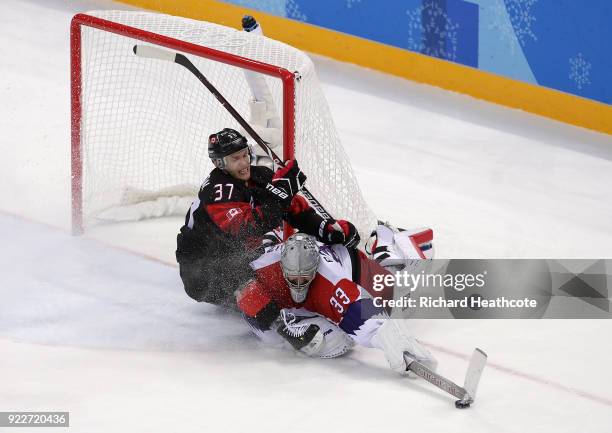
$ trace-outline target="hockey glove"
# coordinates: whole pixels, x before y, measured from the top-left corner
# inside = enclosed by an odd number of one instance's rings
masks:
[[[293,198],[302,187],[306,179],[306,175],[302,173],[298,166],[297,161],[293,160],[290,160],[285,167],[278,169],[274,174],[270,182],[265,183],[263,186],[268,194],[272,196],[281,204],[284,209],[288,208],[291,204]]]
[[[274,174],[271,182],[275,187],[284,189],[286,191],[293,197],[303,186],[307,178],[305,174],[299,168],[297,160],[289,160],[284,167],[279,168]]]
[[[301,318],[283,308],[276,322],[278,334],[282,336],[295,350],[300,351],[308,356],[317,356],[323,345],[325,338],[319,326],[308,322],[300,323]]]
[[[324,227],[322,237],[322,242],[326,244],[342,244],[349,248],[356,248],[360,241],[360,236],[355,226],[347,220],[329,220]]]

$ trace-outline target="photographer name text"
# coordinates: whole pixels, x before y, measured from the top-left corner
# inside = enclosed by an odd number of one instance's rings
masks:
[[[505,297],[500,297],[492,299],[485,299],[479,296],[474,296],[457,299],[447,299],[443,297],[428,297],[424,296],[417,299],[406,297],[402,297],[398,299],[384,299],[381,297],[374,297],[374,304],[376,307],[405,308],[467,308],[475,309],[490,308],[537,308],[537,300],[529,298],[517,299],[509,299]]]

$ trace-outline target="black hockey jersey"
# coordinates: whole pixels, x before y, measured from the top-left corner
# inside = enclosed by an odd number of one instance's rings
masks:
[[[216,295],[224,296],[236,289],[241,280],[248,279],[250,270],[248,263],[260,254],[259,248],[264,234],[279,227],[285,219],[295,229],[317,236],[320,228],[327,222],[311,208],[303,197],[296,195],[288,209],[284,209],[280,202],[265,189],[265,185],[271,181],[274,172],[265,167],[251,166],[251,179],[247,182],[237,179],[217,168],[213,169],[203,184],[196,199],[187,213],[184,226],[180,230],[177,240],[176,258],[181,266],[181,275],[187,292],[192,298],[217,303],[205,297],[210,290],[217,291],[219,286],[223,286],[224,290]],[[210,285],[214,279],[214,288]]]

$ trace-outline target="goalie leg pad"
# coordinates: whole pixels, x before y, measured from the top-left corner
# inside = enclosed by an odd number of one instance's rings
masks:
[[[368,255],[388,270],[392,272],[398,271],[409,265],[415,260],[433,259],[433,248],[432,244],[433,236],[433,230],[426,228],[414,229],[410,230],[398,229],[393,227],[387,223],[379,223],[366,243],[365,250]]]
[[[251,126],[261,126],[266,127],[268,122],[267,121],[268,119],[266,115],[267,109],[267,105],[266,101],[251,100],[249,101],[250,115],[250,120]]]
[[[280,122],[277,120],[278,116],[274,110],[269,110],[268,103],[264,101],[253,100],[249,102],[250,112],[250,122],[251,126],[263,140],[267,142],[272,149],[278,148],[282,149],[282,129],[276,126]],[[257,146],[254,153],[258,156],[264,156],[268,155],[265,151]],[[248,133],[241,127],[240,131],[243,135],[248,136]]]

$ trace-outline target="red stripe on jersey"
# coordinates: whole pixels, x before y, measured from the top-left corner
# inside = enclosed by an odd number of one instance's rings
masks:
[[[254,317],[273,300],[267,294],[264,287],[258,281],[252,281],[242,290],[237,299],[237,304],[240,310],[248,316],[250,317]]]
[[[222,231],[231,233],[236,235],[250,224],[254,225],[253,211],[251,207],[248,203],[240,202],[226,202],[207,205],[206,210],[213,221]]]

